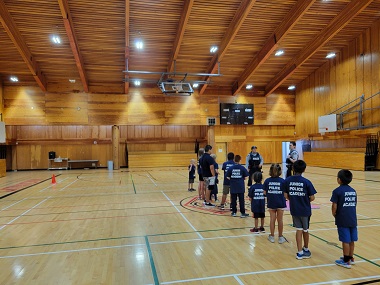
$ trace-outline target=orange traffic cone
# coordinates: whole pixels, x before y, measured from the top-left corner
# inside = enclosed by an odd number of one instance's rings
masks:
[[[52,176],[52,184],[56,184],[56,179],[54,173]]]

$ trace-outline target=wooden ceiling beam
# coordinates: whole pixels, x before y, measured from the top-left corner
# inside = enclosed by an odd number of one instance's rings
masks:
[[[13,19],[3,1],[4,0],[0,0],[0,20],[4,28],[8,35],[20,54],[24,61],[27,65],[35,80],[43,92],[47,92],[47,83],[45,78],[40,69],[38,64],[32,54],[22,36],[18,29],[16,24]]]
[[[212,74],[217,70],[219,62],[222,61],[230,45],[234,39],[241,26],[247,17],[250,12],[256,1],[257,0],[243,0],[240,5],[235,14],[226,31],[218,49],[218,52],[215,54],[210,62],[206,73]],[[202,95],[206,89],[208,85],[204,84],[200,90],[198,94]],[[208,76],[203,80],[207,81],[211,78]]]
[[[266,86],[266,95],[270,94],[275,90],[299,67],[330,40],[342,29],[356,16],[368,6],[373,0],[353,0],[348,3],[344,9],[326,26],[311,42],[307,44],[305,48],[298,53],[297,57],[293,58]]]
[[[168,63],[167,72],[172,72],[174,68],[174,63],[176,60],[178,56],[179,51],[186,28],[191,11],[193,4],[194,4],[194,0],[185,0],[184,3],[184,7],[183,7],[181,16],[179,21],[175,39]]]
[[[77,38],[75,32],[73,23],[69,7],[67,0],[58,0],[58,1],[63,19],[64,24],[66,31],[67,36],[68,36],[71,49],[75,59],[76,65],[78,69],[79,75],[85,92],[89,92],[89,88],[83,59],[81,55],[79,47]]]
[[[125,70],[128,70],[129,53],[130,45],[129,37],[130,19],[130,2],[129,0],[125,0]],[[124,84],[124,93],[127,94],[129,93],[129,80],[128,82],[129,77],[128,73],[125,73],[125,80],[126,80]]]
[[[316,0],[299,0],[292,8],[285,17],[279,26],[275,29],[274,33],[270,36],[261,49],[251,61],[235,83],[232,89],[232,95],[236,95],[258,69],[270,56],[280,43],[291,30],[294,26],[308,10]]]

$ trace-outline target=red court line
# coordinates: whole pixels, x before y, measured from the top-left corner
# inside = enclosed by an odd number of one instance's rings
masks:
[[[30,179],[10,186],[8,186],[4,188],[0,188],[0,191],[11,192],[13,192],[24,188],[27,187],[31,186],[44,180],[40,179]]]

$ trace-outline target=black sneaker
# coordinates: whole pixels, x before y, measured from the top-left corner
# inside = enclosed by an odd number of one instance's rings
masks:
[[[249,216],[249,214],[245,213],[243,215],[243,212],[240,216],[240,218],[245,218]]]
[[[225,206],[224,205],[220,205],[217,207],[221,210],[224,210],[225,208]]]
[[[207,203],[206,201],[205,206],[215,207],[215,205],[209,202]]]
[[[264,227],[260,227],[259,230],[260,232],[265,233],[265,228]]]

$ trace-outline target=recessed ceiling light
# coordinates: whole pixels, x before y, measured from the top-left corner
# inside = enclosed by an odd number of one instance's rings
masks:
[[[141,40],[137,40],[135,43],[136,48],[139,49],[143,49],[144,44],[143,43]]]
[[[11,76],[10,79],[12,82],[18,82],[19,81],[17,77],[13,76]]]
[[[213,46],[210,48],[210,52],[213,53],[215,53],[218,49],[218,47],[217,46]]]
[[[52,36],[52,42],[56,44],[60,44],[61,42],[60,38],[57,36]]]
[[[280,56],[284,54],[284,50],[278,50],[277,52],[276,50],[275,56]]]
[[[70,84],[71,83],[75,83],[77,81],[74,79],[69,79]]]
[[[135,81],[134,82],[135,87],[136,86],[140,86],[141,85],[141,81],[137,80]]]
[[[246,86],[246,90],[247,88],[248,90],[253,88],[253,85],[251,84],[247,84]]]
[[[296,89],[296,86],[292,85],[288,87],[288,90],[292,90]]]
[[[336,56],[337,55],[333,52],[332,52],[328,54],[327,54],[326,58],[332,58]]]
[[[193,86],[193,88],[196,88],[200,85],[198,83],[194,83]]]

